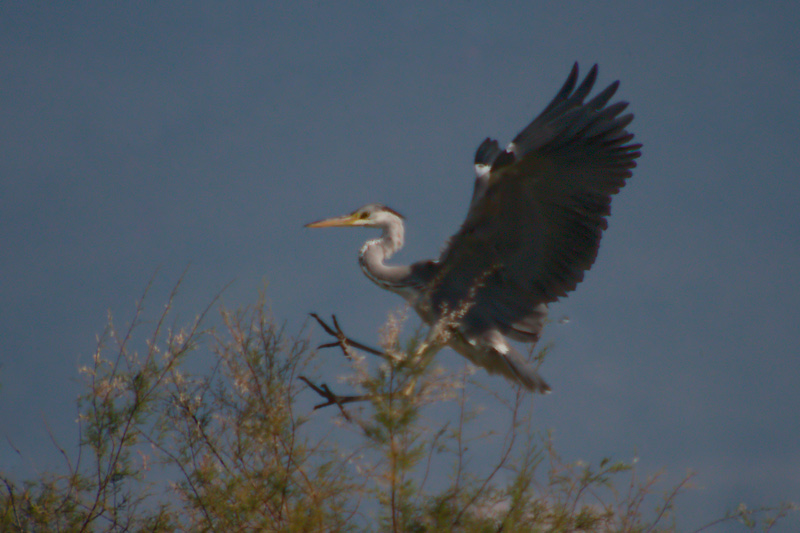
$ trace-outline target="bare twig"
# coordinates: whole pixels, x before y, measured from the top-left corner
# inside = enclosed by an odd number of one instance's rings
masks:
[[[15,524],[19,531],[24,531],[24,529],[18,513],[16,501],[15,502],[14,488],[13,484],[3,476],[0,476],[0,478],[6,486],[9,496],[10,502],[9,502],[11,510],[13,511],[13,516]]]
[[[484,493],[497,473],[506,466],[509,461],[517,439],[521,404],[524,393],[520,385],[515,385],[515,400],[511,414],[512,417],[510,425],[505,437],[504,450],[498,462],[493,469],[467,503],[461,508],[456,516],[451,523],[453,527],[459,524],[462,516]]]
[[[348,348],[353,347],[378,356],[385,356],[386,354],[382,351],[372,348],[349,338],[344,334],[340,327],[336,316],[332,314],[333,328],[327,324],[315,313],[309,313],[329,335],[336,337],[337,341],[321,345],[317,348],[326,348],[339,346],[342,350],[345,356],[349,357]]]
[[[665,514],[672,509],[678,494],[688,487],[695,475],[696,474],[690,472],[680,483],[676,485],[670,493],[666,497],[663,505],[647,531],[649,533],[656,530],[656,526]],[[645,491],[640,491],[643,499]],[[646,484],[645,488],[650,488]]]
[[[328,335],[337,338],[335,342],[323,344],[317,348],[339,347],[347,358],[351,357],[350,349],[355,348],[376,355],[386,357],[385,353],[348,338],[342,330],[335,315],[331,316],[333,326],[329,325],[314,312],[309,315],[314,318]],[[370,395],[337,395],[324,383],[317,385],[304,376],[297,377],[304,382],[315,392],[327,401],[314,406],[314,410],[333,405],[337,405],[346,420],[352,421],[351,417],[344,408],[344,404],[369,400]]]
[[[370,397],[369,395],[355,395],[341,396],[332,392],[326,384],[316,385],[304,376],[298,376],[298,378],[307,384],[315,392],[327,400],[325,403],[318,404],[314,406],[314,410],[336,404],[347,421],[352,421],[349,415],[343,407],[344,404],[363,401],[367,401]]]

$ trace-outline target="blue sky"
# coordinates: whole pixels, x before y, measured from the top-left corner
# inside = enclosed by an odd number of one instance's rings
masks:
[[[621,79],[619,94],[637,116],[630,129],[645,146],[634,176],[616,199],[597,262],[577,291],[551,308],[554,317],[570,316],[569,324],[547,326],[545,341],[557,345],[541,370],[555,393],[538,401],[537,414],[567,460],[638,455],[645,470],[698,471],[697,488],[680,502],[693,526],[716,517],[742,500],[754,505],[800,499],[800,359],[798,349],[800,157],[800,48],[795,40],[800,8],[790,2],[562,3],[393,2],[330,4],[180,4],[1,3],[0,21],[0,437],[27,451],[27,460],[0,444],[2,468],[22,472],[56,462],[45,427],[61,435],[73,435],[79,363],[87,361],[109,310],[124,323],[152,274],[158,270],[150,301],[156,311],[173,282],[190,267],[180,299],[180,315],[188,321],[233,279],[222,300],[231,308],[252,303],[265,283],[275,314],[296,329],[310,312],[337,313],[353,336],[373,342],[386,315],[401,303],[363,278],[354,258],[368,231],[305,231],[302,224],[380,200],[407,216],[406,249],[397,256],[398,263],[433,257],[462,221],[471,192],[473,151],[487,135],[506,143],[551,99],[577,60],[584,72],[598,62],[600,86]],[[458,355],[442,352],[442,364],[459,365]],[[797,516],[784,527],[798,528]]]

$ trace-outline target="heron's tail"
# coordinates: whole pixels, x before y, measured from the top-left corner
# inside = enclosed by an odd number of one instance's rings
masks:
[[[497,352],[497,354],[502,360],[504,364],[502,366],[498,365],[498,370],[506,377],[516,382],[521,384],[530,391],[538,393],[546,394],[551,392],[551,388],[536,370],[523,357],[520,353],[510,346],[508,352],[504,354]]]
[[[489,331],[471,341],[466,341],[460,334],[451,338],[449,345],[476,365],[486,369],[490,374],[500,374],[511,381],[520,384],[530,391],[545,394],[550,392],[551,388],[528,361],[504,339],[498,331]]]

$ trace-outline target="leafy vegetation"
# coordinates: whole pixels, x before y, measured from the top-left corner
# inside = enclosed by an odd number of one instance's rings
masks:
[[[450,373],[436,366],[418,348],[417,338],[402,341],[402,316],[391,316],[382,332],[380,356],[356,349],[337,327],[331,330],[344,357],[334,355],[346,370],[334,387],[356,391],[342,396],[319,379],[320,368],[330,368],[331,354],[312,349],[305,333],[288,336],[268,313],[263,298],[250,308],[238,311],[220,310],[219,326],[210,327],[208,310],[185,328],[168,328],[175,291],[157,320],[145,323],[141,303],[128,327],[119,330],[111,319],[88,366],[80,368],[86,387],[78,401],[80,436],[75,455],[60,447],[64,470],[19,482],[2,473],[4,490],[0,499],[0,531],[390,531],[397,532],[674,531],[676,497],[689,486],[691,475],[661,496],[658,475],[639,481],[634,463],[605,459],[595,466],[561,460],[548,436],[537,433],[531,422],[532,397],[518,389],[486,390],[471,381],[469,368]],[[771,509],[736,509],[706,527],[738,522],[748,529],[768,529],[794,507],[785,505]],[[505,432],[483,431],[478,396],[491,405],[493,420],[507,420]],[[204,369],[192,359],[211,361]]]

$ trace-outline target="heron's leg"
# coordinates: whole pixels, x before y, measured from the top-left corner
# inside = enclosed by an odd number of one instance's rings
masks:
[[[424,356],[428,358],[432,357],[448,343],[454,334],[454,326],[448,316],[444,316],[431,325],[425,338],[415,351],[413,355],[415,360],[419,360]]]
[[[424,357],[428,358],[436,354],[444,345],[443,338],[443,333],[441,323],[438,322],[429,328],[428,332],[425,338],[417,347],[412,355],[413,361],[420,361]]]

